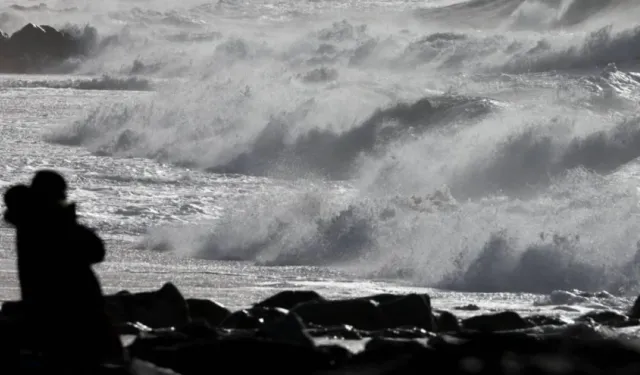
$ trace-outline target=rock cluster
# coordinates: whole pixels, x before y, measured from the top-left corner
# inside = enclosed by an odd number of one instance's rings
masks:
[[[170,282],[156,291],[137,293],[123,291],[107,297],[108,311],[123,337],[134,337],[127,349],[132,358],[155,366],[157,373],[175,373],[186,375],[221,373],[259,373],[337,375],[342,374],[547,374],[632,374],[640,372],[640,350],[633,339],[620,339],[620,333],[640,329],[640,303],[626,315],[610,311],[594,311],[572,320],[548,316],[524,316],[508,311],[460,319],[450,312],[433,310],[429,295],[414,294],[402,295],[384,294],[345,300],[328,300],[314,291],[284,291],[241,311],[231,311],[214,301],[187,298]],[[0,316],[2,347],[11,347],[11,319],[20,313],[20,302],[8,301],[3,304]],[[339,343],[358,342],[364,345],[364,350],[354,352]]]

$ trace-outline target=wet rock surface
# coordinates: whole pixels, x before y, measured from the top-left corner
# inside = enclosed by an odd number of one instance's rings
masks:
[[[124,291],[107,296],[109,314],[122,335],[135,336],[127,349],[134,363],[128,373],[140,373],[140,364],[153,367],[157,373],[176,373],[184,375],[223,373],[271,372],[285,374],[407,374],[425,373],[446,374],[631,374],[640,371],[640,348],[634,340],[616,335],[616,329],[639,326],[633,308],[628,316],[614,311],[591,311],[573,320],[545,315],[522,316],[512,310],[460,319],[451,311],[433,311],[429,295],[380,295],[344,300],[329,300],[312,291],[288,291],[279,293],[246,309],[232,312],[215,301],[185,298],[174,284],[168,283],[155,291],[136,293]],[[11,322],[20,314],[20,302],[8,301],[3,304],[0,319],[5,352],[21,356],[10,339],[20,332]],[[341,343],[356,340],[365,343],[363,351],[353,352]],[[332,339],[332,344],[319,344],[319,339]]]

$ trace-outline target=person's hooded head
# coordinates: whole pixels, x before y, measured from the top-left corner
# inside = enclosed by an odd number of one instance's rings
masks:
[[[4,220],[9,223],[15,226],[18,226],[26,223],[31,214],[30,205],[32,201],[31,194],[31,189],[27,186],[23,184],[19,184],[11,187],[4,193],[3,198],[6,209],[4,213]]]
[[[39,170],[35,175],[32,180],[30,188],[37,199],[53,203],[61,203],[67,199],[67,184],[63,176],[57,172],[50,170]]]
[[[76,220],[76,204],[67,202],[67,184],[63,176],[57,172],[52,170],[39,170],[33,177],[30,188],[32,196],[35,200],[36,207],[46,210],[53,209],[53,211],[46,211],[60,218]]]

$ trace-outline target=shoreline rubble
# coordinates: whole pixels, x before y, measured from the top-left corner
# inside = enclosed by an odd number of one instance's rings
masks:
[[[320,375],[363,374],[629,374],[640,373],[640,304],[638,300],[628,314],[604,310],[594,310],[573,320],[541,315],[524,316],[512,311],[475,315],[461,320],[453,312],[433,310],[430,297],[425,294],[383,294],[343,300],[329,300],[311,290],[294,290],[279,292],[247,309],[232,311],[211,300],[187,298],[169,281],[156,291],[133,293],[125,291],[105,296],[108,312],[120,334],[131,338],[127,350],[134,362],[129,373],[147,373],[153,368],[152,373],[190,375],[231,372],[242,373],[257,371],[284,374],[316,374]],[[1,330],[9,333],[12,320],[20,316],[20,301],[6,301],[0,311]],[[364,350],[352,351],[340,342],[363,342]]]

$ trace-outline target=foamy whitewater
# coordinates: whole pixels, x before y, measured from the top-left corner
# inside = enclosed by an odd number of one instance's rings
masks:
[[[85,61],[69,61],[50,75],[0,76],[0,162],[2,186],[26,180],[39,168],[58,168],[70,181],[84,221],[98,229],[109,245],[108,261],[97,267],[107,292],[147,290],[173,280],[186,295],[214,299],[232,308],[244,307],[281,289],[314,289],[331,298],[395,291],[425,290],[431,294],[435,308],[448,309],[472,303],[483,309],[574,315],[593,308],[625,310],[640,290],[640,3],[634,0],[448,0],[180,1],[154,0],[91,2],[75,0],[20,2],[0,2],[0,29],[10,33],[31,22],[56,26],[89,24],[99,30],[100,52]],[[12,230],[3,228],[0,255],[0,299],[17,298]]]

